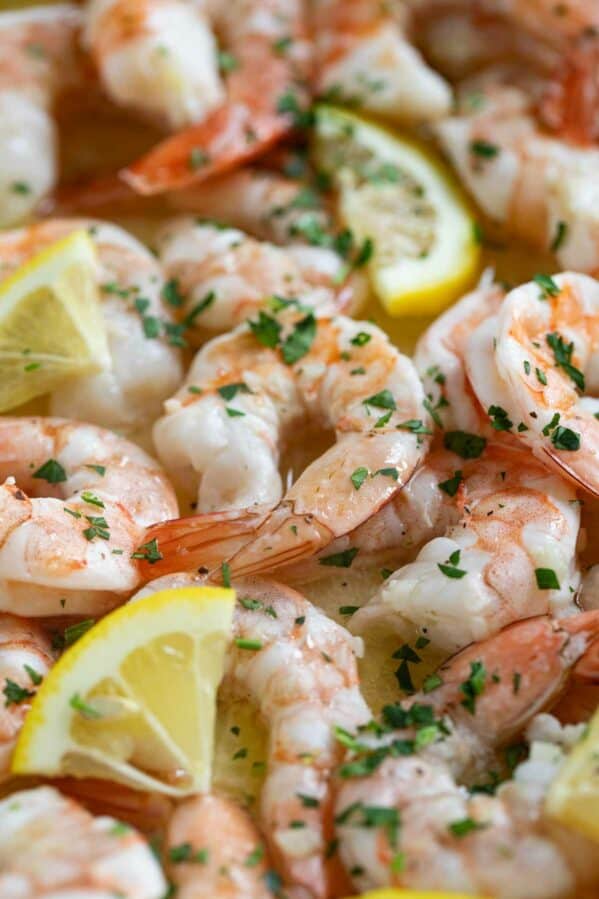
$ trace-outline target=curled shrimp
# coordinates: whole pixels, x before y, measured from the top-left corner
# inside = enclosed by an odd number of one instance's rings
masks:
[[[358,0],[349,4],[343,0],[314,0],[313,4],[317,65],[317,88],[320,93],[336,100],[353,102],[372,113],[381,114],[394,120],[409,122],[437,119],[447,114],[451,104],[451,90],[438,73],[427,66],[420,54],[405,35],[404,28],[408,24],[406,15],[401,25],[392,15],[392,4],[382,4],[375,0]]]
[[[224,37],[230,70],[226,83],[226,99],[203,118],[166,140],[120,173],[121,178],[138,193],[151,194],[192,184],[235,167],[259,155],[290,131],[301,116],[307,100],[306,80],[310,70],[310,51],[306,36],[303,3],[299,0],[235,0],[231,3],[213,3],[211,10],[211,21]],[[123,3],[112,7],[122,13]]]
[[[77,803],[47,785],[13,793],[0,802],[0,892],[4,899],[57,899],[61,897],[109,899],[117,895],[129,899],[162,899],[167,887],[162,871],[149,846],[135,830],[109,817],[94,817]]]
[[[155,425],[154,438],[159,456],[172,476],[184,483],[199,480],[198,509],[202,512],[239,509],[239,518],[256,515],[256,504],[275,507],[241,550],[228,560],[232,571],[244,574],[281,566],[313,554],[338,537],[353,530],[393,497],[408,480],[424,455],[429,427],[421,385],[411,362],[400,354],[377,327],[340,316],[318,320],[309,312],[303,317],[292,305],[273,317],[262,313],[259,321],[209,343],[197,355],[184,388],[167,406],[167,414]],[[336,429],[336,443],[309,465],[281,499],[282,485],[278,472],[279,448],[283,436],[310,418]],[[203,566],[202,551],[207,522],[200,515],[185,522],[166,523],[150,531],[147,539],[157,539],[164,557],[159,572]],[[210,540],[214,545],[220,537],[215,514],[210,517]],[[231,515],[226,512],[222,537],[230,535]],[[275,331],[279,348],[265,347]]]
[[[138,447],[112,433],[93,426],[55,418],[1,418],[0,423],[0,505],[0,607],[5,611],[37,616],[79,614],[98,615],[115,606],[138,585],[138,574],[132,554],[137,551],[145,527],[152,521],[177,514],[175,494],[158,465]]]
[[[7,614],[0,614],[0,683],[2,695],[0,702],[0,779],[8,772],[10,760],[16,739],[37,687],[52,665],[54,660],[49,640],[39,626],[33,621]]]
[[[346,264],[334,250],[321,247],[290,246],[285,248],[252,238],[233,228],[223,228],[186,217],[166,224],[158,236],[158,248],[161,262],[167,275],[176,281],[185,300],[181,308],[182,315],[192,323],[185,336],[197,345],[202,333],[227,331],[246,320],[251,315],[268,306],[268,298],[274,297],[298,301],[313,307],[319,315],[335,314],[360,301],[354,295],[355,279],[352,285],[346,274]]]
[[[170,860],[168,867],[171,882],[176,886],[178,899],[266,899],[274,895],[268,885],[268,861],[260,832],[247,811],[232,800],[222,796],[208,794],[188,799],[178,805],[169,823],[167,834],[167,855]]]
[[[539,124],[537,110],[547,90],[547,79],[513,66],[497,66],[465,82],[459,89],[458,114],[447,118],[434,126],[440,142],[456,168],[461,179],[486,214],[493,220],[503,224],[510,233],[542,249],[554,251],[561,266],[582,272],[596,272],[599,241],[599,224],[593,192],[598,181],[599,153],[596,146],[565,141],[557,133],[552,136]]]
[[[457,514],[443,536],[436,536],[421,549],[415,560],[398,569],[352,619],[352,629],[358,631],[373,621],[383,620],[406,636],[415,633],[426,637],[442,649],[453,652],[471,641],[484,639],[512,621],[546,612],[559,616],[576,612],[573,602],[580,580],[576,562],[576,546],[580,523],[580,511],[574,490],[563,480],[547,471],[522,448],[489,443],[480,458],[469,462],[450,452],[444,464],[454,473],[437,487],[452,494]]]
[[[97,250],[98,263],[96,277],[102,300],[101,309],[106,328],[109,354],[104,370],[98,373],[70,380],[50,395],[50,414],[89,421],[93,423],[130,432],[140,432],[158,417],[162,403],[182,380],[181,350],[158,332],[174,327],[171,313],[163,298],[164,278],[160,267],[150,252],[130,234],[115,225],[95,220],[74,219],[51,219],[0,234],[0,281],[38,252],[54,242],[82,228],[87,230]]]
[[[364,731],[355,735],[359,750],[341,770],[335,810],[340,854],[347,869],[353,871],[354,885],[361,889],[388,885],[489,894],[502,899],[563,899],[589,878],[595,884],[599,875],[596,864],[581,863],[581,848],[588,859],[589,846],[585,840],[549,824],[542,811],[544,789],[538,790],[539,777],[531,777],[531,791],[519,790],[519,781],[506,783],[495,797],[478,793],[470,796],[458,782],[496,765],[496,751],[519,734],[535,714],[555,702],[569,681],[580,672],[597,681],[596,641],[599,636],[599,613],[591,612],[557,622],[543,615],[516,623],[481,643],[470,645],[438,670],[435,688],[384,711],[384,726],[374,738]]]
[[[596,496],[599,492],[599,426],[595,414],[599,406],[593,396],[596,390],[597,314],[599,299],[599,283],[586,275],[564,273],[551,278],[543,276],[510,292],[494,321],[483,324],[472,336],[469,352],[469,366],[472,385],[485,409],[502,409],[513,430],[541,461],[572,480],[576,485]],[[496,374],[483,376],[490,367]]]
[[[0,13],[0,154],[0,226],[7,226],[24,219],[31,213],[41,198],[53,187],[57,177],[58,162],[56,148],[57,139],[51,108],[58,95],[82,75],[83,70],[77,49],[77,38],[81,22],[81,12],[72,4],[56,4]]]
[[[223,690],[255,702],[270,734],[266,775],[261,795],[259,818],[272,859],[289,887],[303,887],[310,896],[325,898],[338,874],[334,860],[327,859],[327,843],[330,837],[331,774],[340,759],[341,749],[334,736],[334,726],[352,729],[366,722],[371,715],[359,689],[356,656],[363,650],[360,642],[297,592],[281,584],[264,579],[251,578],[234,581],[239,598],[233,618],[233,643],[227,659]],[[197,576],[180,574],[159,579],[145,586],[134,598],[140,598],[168,586],[179,586],[197,581]]]

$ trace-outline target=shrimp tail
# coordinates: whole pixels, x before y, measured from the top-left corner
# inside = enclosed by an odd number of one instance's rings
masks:
[[[119,173],[121,179],[139,194],[150,195],[200,182],[250,161],[263,153],[266,148],[272,146],[290,130],[289,123],[283,118],[268,112],[252,116],[248,108],[240,104],[223,107],[217,110],[204,122],[190,127],[167,139]]]
[[[179,571],[201,570],[207,573],[235,553],[254,536],[256,530],[265,519],[270,509],[266,506],[256,506],[251,509],[225,511],[167,520],[151,526],[145,534],[143,546],[140,550],[139,569],[144,582]],[[147,551],[148,546],[154,542],[160,558],[154,561],[154,554]]]
[[[582,653],[571,671],[574,676],[591,684],[599,684],[599,610],[593,610],[561,621],[560,626],[574,637],[580,640],[584,640]]]
[[[312,514],[299,515],[290,508],[289,504],[284,503],[269,515],[257,531],[251,542],[241,547],[234,555],[227,559],[231,573],[237,577],[253,575],[281,568],[310,556],[333,540],[334,534]],[[211,577],[218,576],[215,571]]]

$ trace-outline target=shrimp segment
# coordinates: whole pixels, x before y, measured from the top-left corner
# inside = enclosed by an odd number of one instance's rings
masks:
[[[504,899],[558,899],[571,895],[578,878],[589,874],[580,870],[572,844],[579,839],[570,833],[567,844],[543,819],[542,804],[544,789],[518,795],[516,781],[501,787],[497,797],[470,796],[455,782],[472,770],[486,771],[493,763],[494,751],[516,735],[539,710],[556,701],[587,652],[592,652],[599,636],[599,613],[593,612],[557,622],[543,616],[516,623],[483,642],[468,647],[438,671],[439,687],[403,703],[403,711],[391,706],[383,732],[369,752],[418,735],[389,723],[413,709],[416,726],[428,708],[427,720],[435,721],[436,736],[417,755],[403,756],[387,751],[369,776],[348,774],[341,780],[336,806],[340,852],[346,867],[355,872],[354,883],[360,889],[389,885],[488,894]],[[378,809],[378,821],[369,821],[368,809]],[[481,682],[473,689],[472,678],[477,671]],[[596,867],[591,876],[596,883],[599,872]],[[582,850],[591,848],[581,839]],[[599,674],[595,663],[593,678]]]
[[[161,261],[168,277],[176,279],[185,300],[180,312],[193,320],[192,330],[186,332],[186,336],[196,344],[202,341],[196,331],[221,332],[232,329],[263,308],[268,308],[268,301],[274,297],[299,301],[315,308],[319,315],[329,315],[344,311],[352,292],[346,283],[345,264],[338,254],[326,248],[280,247],[253,239],[236,229],[198,223],[195,219],[186,217],[167,224],[158,235],[158,247]]]
[[[120,602],[139,582],[132,554],[138,549],[145,528],[152,520],[170,517],[178,511],[174,492],[157,464],[139,448],[112,433],[95,427],[55,418],[4,418],[0,420],[0,497],[0,609],[25,615],[102,614]]]
[[[373,621],[384,620],[405,636],[421,634],[446,651],[454,651],[474,640],[482,640],[514,620],[549,611],[558,617],[575,613],[573,600],[581,579],[576,562],[576,546],[580,523],[580,512],[575,493],[566,482],[548,472],[519,447],[490,443],[480,459],[468,462],[448,452],[446,466],[454,473],[437,488],[452,491],[458,520],[451,523],[444,536],[434,537],[419,553],[415,560],[396,571],[352,620],[352,629],[359,631]]]
[[[110,899],[117,896],[127,899],[162,899],[167,887],[162,871],[149,846],[135,830],[109,817],[93,817],[77,803],[63,796],[53,788],[43,786],[34,789],[17,792],[0,801],[0,893],[4,899],[95,899]]]
[[[216,42],[209,23],[200,3],[185,3],[180,0],[89,0],[86,7],[84,41],[97,67],[102,82],[107,92],[116,103],[131,108],[165,123],[174,130],[188,126],[203,118],[224,99],[224,89],[219,75]]]
[[[191,862],[170,861],[169,872],[172,883],[176,886],[178,899],[271,899],[272,893],[265,880],[268,870],[267,861],[260,833],[247,812],[230,799],[213,795],[190,798],[177,806],[169,824],[167,838],[170,858],[176,857],[182,846],[191,846]],[[196,859],[202,859],[200,872]]]
[[[311,555],[341,535],[350,532],[391,499],[409,479],[424,454],[429,430],[421,384],[410,361],[398,353],[378,327],[339,316],[332,319],[299,318],[295,311],[287,309],[277,318],[270,319],[278,334],[298,335],[298,327],[313,330],[313,343],[297,361],[285,364],[285,348],[290,346],[289,338],[283,337],[283,352],[260,345],[246,328],[211,342],[197,355],[187,382],[196,385],[193,394],[183,392],[167,406],[167,415],[156,424],[154,435],[158,453],[171,474],[179,469],[182,482],[195,472],[201,477],[197,502],[200,511],[237,508],[252,511],[251,504],[279,504],[257,529],[252,540],[229,560],[232,572],[247,574],[278,567]],[[307,467],[280,502],[281,483],[277,468],[279,447],[284,430],[302,423],[309,417],[336,429],[337,443]],[[200,548],[205,539],[205,524],[201,516],[189,519],[189,535],[199,529],[199,550],[195,553],[191,536],[184,541],[188,567],[204,565]],[[159,524],[147,537],[169,542],[172,531],[185,532],[183,522]],[[171,570],[176,570],[183,559],[174,554]],[[224,537],[229,538],[231,521],[227,513]],[[213,424],[206,428],[207,414]]]
[[[596,194],[599,168],[599,151],[596,147],[570,143],[549,135],[539,127],[535,112],[547,88],[546,80],[504,67],[498,67],[467,81],[460,88],[458,114],[447,118],[434,126],[443,148],[449,155],[463,182],[489,217],[505,225],[509,232],[544,250],[553,249],[561,266],[582,272],[594,273],[597,269],[599,234]]]
[[[267,579],[249,578],[234,581],[239,600],[234,613],[232,647],[228,656],[223,690],[254,701],[269,731],[267,771],[260,802],[260,821],[273,861],[290,887],[303,887],[310,896],[320,899],[330,896],[338,873],[335,862],[327,858],[327,846],[331,833],[332,772],[339,762],[342,750],[334,735],[334,725],[352,729],[366,723],[371,715],[360,692],[356,658],[362,651],[361,642],[292,589]],[[134,597],[141,598],[160,589],[197,582],[193,575],[177,574],[150,583]]]
[[[0,226],[7,226],[26,218],[45,194],[52,188],[57,178],[56,132],[50,109],[58,94],[83,76],[83,70],[77,49],[77,37],[82,19],[77,7],[70,4],[56,4],[0,13],[0,170]]]
[[[599,283],[583,274],[565,273],[550,278],[529,283],[513,290],[506,299],[495,321],[482,326],[473,336],[469,354],[472,385],[486,409],[492,404],[501,404],[518,435],[539,459],[570,479],[578,486],[595,495],[599,495],[599,424],[595,416],[599,406],[593,395],[597,390],[597,352],[599,345],[598,313],[599,309]],[[488,378],[480,377],[479,372],[484,368],[478,360],[485,355],[488,364],[496,369],[496,385],[488,385]],[[478,347],[478,337],[484,342]]]
[[[21,229],[0,233],[0,282],[37,252],[80,229],[87,229],[98,253],[97,283],[102,293],[102,311],[106,327],[111,364],[101,372],[69,381],[51,395],[50,414],[89,421],[102,426],[131,432],[140,431],[153,422],[160,412],[161,404],[179,384],[183,375],[180,350],[149,330],[148,321],[164,328],[173,324],[171,313],[162,298],[164,279],[161,269],[150,252],[130,234],[114,225],[96,220],[71,218],[46,220]]]
[[[425,121],[442,117],[448,113],[451,102],[451,91],[440,75],[428,67],[418,52],[403,34],[402,27],[394,20],[390,4],[382,4],[375,0],[356,0],[350,3],[339,0],[314,0],[314,27],[318,68],[318,89],[320,93],[358,104],[370,112],[404,122]]]
[[[48,638],[35,622],[6,614],[0,614],[0,684],[2,696],[0,700],[0,781],[8,771],[10,760],[18,734],[30,705],[29,701],[35,694],[37,687],[52,665],[54,658]]]
[[[121,178],[138,193],[151,194],[201,181],[255,158],[290,131],[306,102],[305,82],[310,70],[309,46],[306,40],[303,4],[300,0],[234,0],[215,11],[215,24],[223,32],[231,57],[235,62],[226,84],[227,99],[204,119],[166,140],[120,173]]]
[[[498,310],[504,295],[502,288],[493,282],[491,272],[485,272],[478,286],[443,313],[422,334],[415,349],[414,362],[424,385],[427,398],[443,428],[461,430],[472,433],[480,433],[485,417],[467,379],[464,363],[464,357],[467,340],[479,324]]]

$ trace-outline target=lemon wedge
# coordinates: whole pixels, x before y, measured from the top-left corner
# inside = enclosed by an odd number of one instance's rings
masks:
[[[230,637],[235,593],[229,589],[201,587],[165,590],[118,609],[101,620],[64,653],[42,683],[28,713],[12,758],[13,773],[105,778],[139,789],[180,796],[207,790],[210,784],[215,724],[216,694],[223,670],[225,653]]]
[[[395,316],[426,316],[436,314],[465,291],[477,275],[481,248],[476,225],[468,205],[448,170],[426,150],[414,141],[347,111],[325,105],[317,106],[313,152],[316,164],[332,181],[338,192],[340,217],[362,246],[369,238],[374,246],[369,265],[372,286],[389,314]]]
[[[85,230],[80,230],[57,242],[34,256],[0,284],[0,413],[54,389],[66,378],[95,372],[110,365],[110,356],[98,297],[96,250]]]
[[[376,890],[362,894],[358,897],[353,897],[353,899],[476,899],[478,898],[470,895],[453,893],[390,888],[388,889]]]
[[[546,801],[546,812],[565,826],[570,827],[599,842],[599,708],[591,720],[583,737],[571,752],[551,786]]]

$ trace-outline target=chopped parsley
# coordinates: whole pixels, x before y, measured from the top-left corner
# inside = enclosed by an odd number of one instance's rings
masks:
[[[498,431],[509,431],[513,427],[513,423],[509,418],[507,411],[500,406],[496,405],[492,405],[488,408],[487,413],[490,418],[492,427]]]
[[[439,570],[446,576],[453,579],[462,579],[467,573],[466,571],[457,567],[460,560],[461,551],[458,549],[453,552],[445,563],[438,563]]]
[[[14,681],[6,677],[3,693],[5,698],[5,706],[17,705],[31,698],[35,695],[35,692],[22,687]]]
[[[477,697],[483,693],[485,685],[487,673],[482,661],[475,661],[470,663],[470,674],[467,680],[460,684],[460,691],[465,697],[460,704],[464,707],[474,716]]]
[[[560,293],[560,288],[551,276],[541,273],[533,275],[534,282],[539,286],[540,290],[539,299],[546,300],[550,297],[557,297]]]
[[[67,481],[66,470],[57,460],[50,458],[32,474],[33,478],[46,480],[49,484],[55,484]]]
[[[538,589],[542,590],[553,589],[560,590],[560,583],[554,570],[547,568],[537,568],[535,571],[535,576]]]
[[[470,459],[479,458],[485,449],[486,443],[486,439],[478,435],[462,431],[451,431],[445,433],[443,442],[445,448],[455,453],[465,459]]]
[[[579,390],[583,392],[585,388],[585,380],[584,375],[580,370],[573,366],[571,361],[574,348],[573,342],[566,344],[562,337],[556,331],[546,335],[546,342],[553,352],[556,366],[562,368],[574,383]]]
[[[164,558],[158,547],[158,543],[156,538],[155,538],[140,546],[137,551],[132,554],[131,558],[144,560],[150,564],[154,564]]]
[[[353,561],[359,552],[359,548],[348,548],[350,549],[319,558],[319,564],[332,567],[347,568],[351,567]]]
[[[446,493],[448,496],[453,497],[456,495],[463,480],[462,471],[460,470],[454,472],[454,476],[438,484],[439,489]]]
[[[359,490],[367,478],[369,473],[367,468],[363,467],[359,467],[350,475],[350,479],[355,489]]]
[[[469,145],[470,152],[477,157],[484,159],[491,159],[496,157],[500,152],[500,148],[497,146],[483,139],[477,139],[471,141]]]

